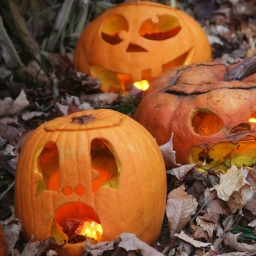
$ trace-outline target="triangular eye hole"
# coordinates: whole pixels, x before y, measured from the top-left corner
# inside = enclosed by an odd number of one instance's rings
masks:
[[[119,184],[120,163],[114,150],[110,143],[104,139],[95,139],[92,141],[91,148],[92,173],[92,188],[93,192],[97,192],[101,187],[110,187],[114,189],[118,188]]]
[[[110,44],[114,45],[118,44],[123,40],[119,37],[119,33],[122,31],[126,31],[127,32],[129,28],[129,25],[127,21],[122,15],[116,15],[111,15],[103,21],[101,28],[101,36],[104,41]]]
[[[217,133],[219,131],[223,128],[223,121],[217,116],[213,113],[211,111],[202,109],[198,109],[193,113],[192,120],[192,125],[194,129],[195,133],[196,133],[202,136],[205,136]]]
[[[148,19],[144,21],[141,25],[139,32],[140,35],[145,38],[151,40],[160,41],[169,39],[176,36],[180,31],[181,30],[181,26],[179,21],[176,17],[168,15],[163,15],[156,17],[158,18],[158,22],[153,22],[153,20],[152,19]]]
[[[59,156],[58,149],[55,143],[53,142],[48,142],[44,147],[39,155],[37,159],[37,170],[40,174],[41,172],[42,177],[37,187],[36,195],[38,195],[44,191],[47,190],[58,191],[59,189],[60,176],[59,167]]]

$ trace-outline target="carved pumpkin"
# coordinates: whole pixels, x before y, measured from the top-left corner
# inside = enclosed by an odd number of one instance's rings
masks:
[[[100,79],[102,83],[102,89],[105,91],[127,91],[133,82],[144,80],[150,81],[154,78],[160,75],[163,71],[176,66],[202,61],[206,62],[211,60],[211,48],[205,33],[198,23],[191,17],[184,12],[159,3],[143,1],[132,1],[117,5],[105,11],[90,23],[84,30],[81,35],[75,51],[74,62],[74,66],[77,70],[91,75]]]
[[[225,169],[233,164],[240,167],[243,164],[248,165],[252,165],[256,164],[256,144],[255,140],[256,136],[256,124],[254,123],[256,116],[256,75],[247,78],[242,81],[224,81],[224,76],[227,76],[228,67],[223,64],[217,63],[206,64],[202,63],[192,65],[188,67],[180,67],[166,72],[153,81],[154,86],[158,89],[144,96],[141,101],[134,115],[134,119],[143,125],[156,139],[159,145],[167,143],[170,139],[173,132],[173,146],[176,153],[177,163],[184,164],[194,163],[197,164],[202,164],[206,163],[207,168]],[[242,63],[240,67],[245,69]]]
[[[30,135],[21,152],[17,167],[15,187],[15,204],[16,216],[22,220],[25,238],[29,240],[34,235],[33,240],[42,240],[53,235],[59,244],[67,243],[63,248],[60,255],[80,255],[84,243],[72,244],[68,242],[71,237],[68,227],[68,220],[76,220],[84,219],[100,224],[103,230],[101,241],[114,240],[121,232],[131,232],[136,234],[139,238],[148,243],[152,243],[157,237],[160,231],[165,208],[166,194],[166,177],[165,168],[161,152],[154,139],[146,129],[131,118],[116,111],[103,109],[85,111],[58,118],[41,125]]]

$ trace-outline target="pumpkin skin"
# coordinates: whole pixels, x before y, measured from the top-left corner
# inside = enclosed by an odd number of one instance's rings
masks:
[[[166,196],[166,173],[163,158],[160,150],[154,139],[146,129],[131,118],[116,111],[102,109],[78,112],[64,117],[57,118],[38,127],[27,140],[19,157],[16,174],[15,191],[15,208],[16,216],[22,220],[25,239],[30,240],[32,236],[34,241],[41,240],[53,235],[58,243],[62,245],[67,238],[67,233],[61,231],[67,218],[77,218],[86,217],[101,224],[103,229],[102,241],[114,240],[122,232],[133,232],[142,240],[148,243],[153,243],[159,234],[165,210]],[[80,255],[85,243],[71,244],[67,243],[58,254],[63,255]]]
[[[120,4],[108,9],[87,25],[81,34],[76,49],[74,59],[74,66],[76,70],[86,73],[101,80],[102,84],[102,91],[123,92],[128,91],[133,82],[144,80],[150,81],[158,76],[164,71],[179,65],[187,65],[198,61],[206,62],[211,60],[211,48],[207,38],[206,34],[198,23],[190,16],[184,12],[174,8],[154,2],[140,1],[133,1]]]
[[[144,96],[134,114],[133,118],[144,126],[156,139],[158,144],[162,145],[168,142],[173,134],[173,146],[176,153],[176,161],[180,164],[188,164],[192,163],[200,165],[205,163],[205,167],[217,170],[225,169],[233,164],[239,167],[244,164],[249,166],[255,164],[256,144],[255,140],[256,136],[256,124],[248,119],[256,117],[256,82],[255,74],[241,81],[223,81],[225,74],[231,68],[219,63],[199,63],[185,67],[181,67],[167,71],[153,81],[155,90],[153,90]],[[174,162],[169,168],[176,166]]]

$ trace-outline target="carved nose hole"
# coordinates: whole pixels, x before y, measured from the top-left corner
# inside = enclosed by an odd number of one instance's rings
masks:
[[[128,46],[128,47],[126,51],[127,52],[148,52],[146,49],[136,44],[134,44],[130,43]]]
[[[250,124],[246,123],[241,123],[231,129],[229,133],[232,134],[238,133],[240,132],[249,131],[251,128]]]
[[[75,192],[76,194],[81,196],[82,195],[84,194],[85,190],[85,188],[81,185],[79,185],[75,187]]]
[[[62,192],[67,196],[71,194],[73,191],[73,189],[69,186],[64,187],[62,188]]]

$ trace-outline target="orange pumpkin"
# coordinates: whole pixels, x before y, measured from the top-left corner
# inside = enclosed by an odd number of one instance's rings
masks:
[[[102,89],[105,91],[127,91],[133,82],[144,80],[150,81],[166,70],[173,67],[201,61],[211,61],[211,48],[205,33],[198,23],[191,17],[183,11],[161,4],[153,2],[141,1],[132,1],[117,5],[107,10],[91,22],[84,30],[81,35],[75,51],[74,62],[75,69],[100,79],[102,83]]]
[[[0,256],[7,256],[8,254],[8,248],[6,238],[2,228],[2,226],[0,223]]]
[[[244,164],[247,165],[255,165],[256,145],[255,138],[256,140],[256,104],[256,75],[252,76],[240,81],[223,81],[229,68],[223,64],[217,63],[202,63],[184,67],[180,67],[166,72],[152,82],[158,90],[153,91],[143,97],[134,115],[134,119],[143,125],[156,139],[159,145],[167,143],[170,139],[173,132],[173,146],[176,153],[177,163],[184,164],[194,163],[197,164],[204,164],[208,168],[225,169],[233,164],[239,167]],[[240,70],[247,70],[245,65],[241,64]]]
[[[32,133],[26,142],[19,157],[16,174],[15,191],[15,208],[16,216],[22,220],[24,234],[27,241],[34,235],[33,240],[42,240],[50,236],[54,236],[58,243],[62,244],[66,241],[70,241],[72,236],[68,227],[69,220],[76,222],[82,219],[100,224],[103,230],[101,241],[114,240],[121,232],[131,232],[136,234],[139,238],[148,243],[154,242],[160,231],[165,209],[166,195],[166,177],[165,168],[161,152],[153,137],[148,133],[146,129],[131,118],[116,111],[103,109],[79,112],[63,117],[59,117],[40,126]],[[84,243],[72,244],[68,242],[61,250],[60,255],[80,255]]]

